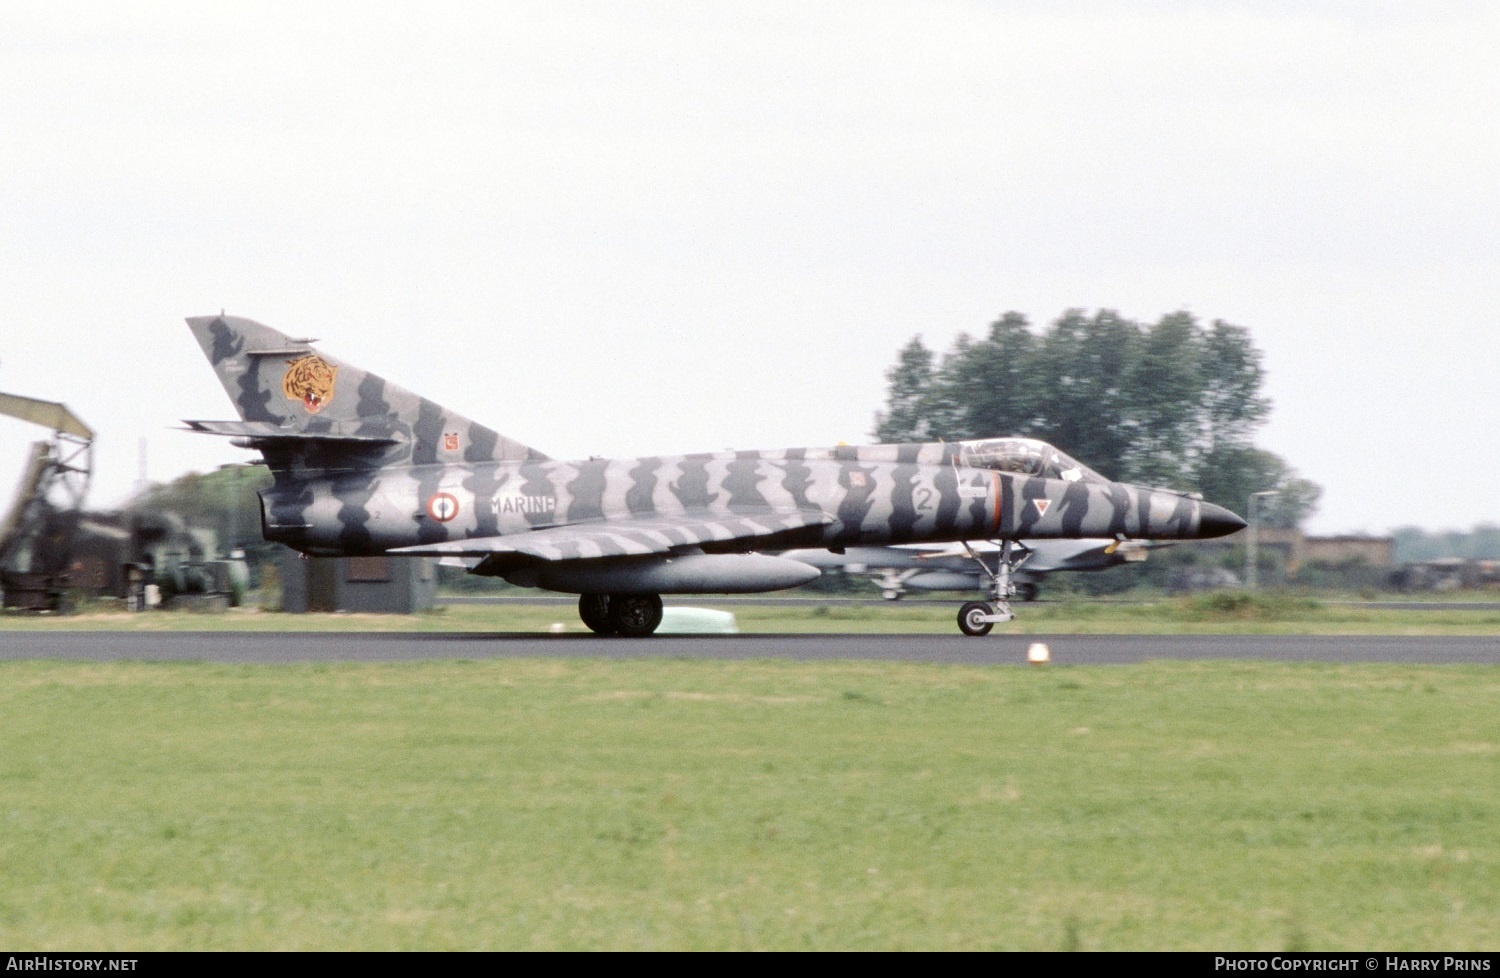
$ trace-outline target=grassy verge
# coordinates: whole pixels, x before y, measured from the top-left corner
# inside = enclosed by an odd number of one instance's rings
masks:
[[[885,663],[489,661],[414,664],[248,667],[190,664],[0,663],[0,944],[13,948],[906,948],[1493,949],[1500,908],[1499,673],[1490,668],[1223,663],[1024,670]]]

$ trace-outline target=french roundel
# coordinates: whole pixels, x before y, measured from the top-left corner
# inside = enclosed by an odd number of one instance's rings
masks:
[[[453,494],[445,492],[440,492],[433,495],[429,500],[426,507],[428,515],[437,522],[446,523],[455,518],[459,512],[459,501]]]

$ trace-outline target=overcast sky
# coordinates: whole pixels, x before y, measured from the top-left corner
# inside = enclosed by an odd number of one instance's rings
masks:
[[[1273,415],[1258,440],[1326,489],[1314,532],[1459,527],[1500,519],[1500,177],[1500,8],[1488,3],[955,3],[236,3],[7,3],[0,8],[0,390],[65,401],[99,431],[95,505],[119,503],[137,479],[137,440],[147,437],[152,480],[250,457],[220,440],[171,431],[180,418],[231,418],[232,408],[181,320],[225,309],[300,336],[559,458],[867,442],[896,351],[915,333],[939,350],[1013,308],[1044,324],[1069,307],[1110,308],[1144,321],[1181,308],[1248,327],[1265,356]],[[0,422],[0,494],[7,491],[31,428]]]

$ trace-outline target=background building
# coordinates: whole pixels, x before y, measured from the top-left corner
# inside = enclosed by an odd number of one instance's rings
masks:
[[[353,612],[407,614],[430,609],[435,605],[437,585],[435,561],[425,558],[375,556],[343,558],[309,558],[283,547],[279,562],[282,585],[282,611],[294,613],[348,611]]]

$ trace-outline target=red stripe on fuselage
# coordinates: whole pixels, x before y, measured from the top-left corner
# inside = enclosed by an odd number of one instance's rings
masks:
[[[1000,532],[1001,520],[1001,481],[998,473],[992,472],[992,478],[994,482],[994,495],[993,518],[994,522],[993,531],[994,535],[998,538]]]

